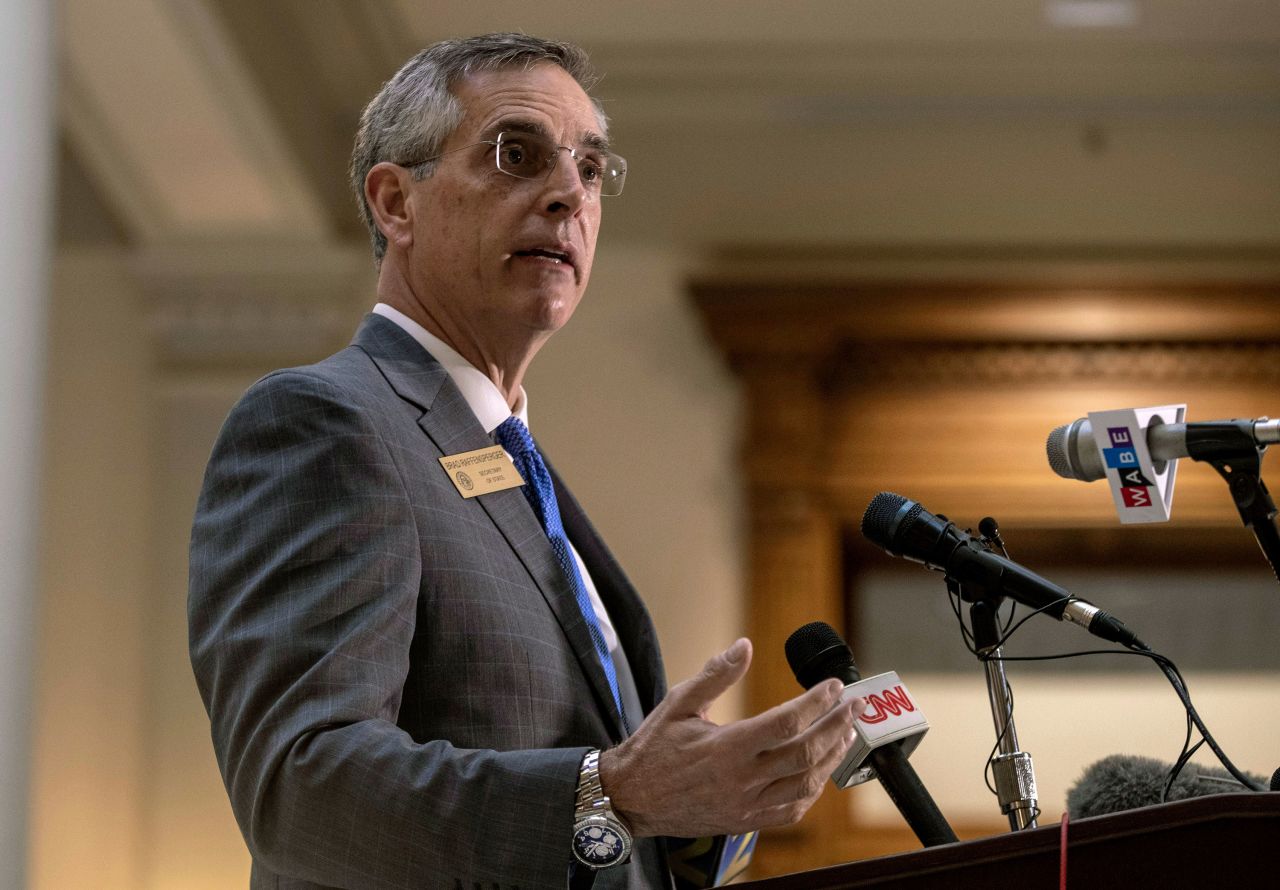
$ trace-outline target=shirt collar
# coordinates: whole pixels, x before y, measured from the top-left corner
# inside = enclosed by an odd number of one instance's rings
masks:
[[[487,433],[490,434],[513,413],[528,427],[528,400],[522,385],[517,393],[515,407],[511,408],[495,383],[450,346],[403,313],[388,304],[378,302],[372,311],[395,323],[411,336],[444,368]]]

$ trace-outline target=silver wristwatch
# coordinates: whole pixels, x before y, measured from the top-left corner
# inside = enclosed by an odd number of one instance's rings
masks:
[[[621,818],[612,810],[609,798],[603,794],[598,771],[599,750],[592,750],[583,759],[577,788],[572,839],[573,855],[579,863],[594,869],[606,868],[627,861],[633,844],[630,831]]]

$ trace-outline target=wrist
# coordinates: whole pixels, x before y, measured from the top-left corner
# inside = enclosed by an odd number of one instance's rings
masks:
[[[613,810],[624,819],[634,837],[649,836],[656,833],[648,830],[645,819],[639,810],[638,803],[631,791],[629,762],[622,747],[613,747],[600,752],[598,760],[598,769],[601,785],[605,794],[609,796]]]

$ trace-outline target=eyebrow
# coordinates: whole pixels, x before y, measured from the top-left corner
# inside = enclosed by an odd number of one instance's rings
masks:
[[[556,137],[551,134],[543,124],[529,120],[516,119],[501,121],[489,128],[495,137],[500,132],[520,132],[543,136],[554,142],[558,141]],[[593,132],[588,132],[578,141],[581,147],[591,148],[602,151],[610,151],[610,144],[608,138]]]

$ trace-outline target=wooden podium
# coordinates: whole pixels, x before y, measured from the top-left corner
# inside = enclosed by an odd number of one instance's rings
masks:
[[[1075,890],[1114,890],[1240,887],[1280,887],[1280,869],[1272,855],[1280,844],[1280,792],[1222,794],[1073,821],[1068,826],[1066,886]],[[1061,827],[1057,823],[1034,829],[740,884],[751,890],[844,890],[849,887],[881,890],[966,890],[970,888],[1025,890],[1055,890],[1059,885]]]

